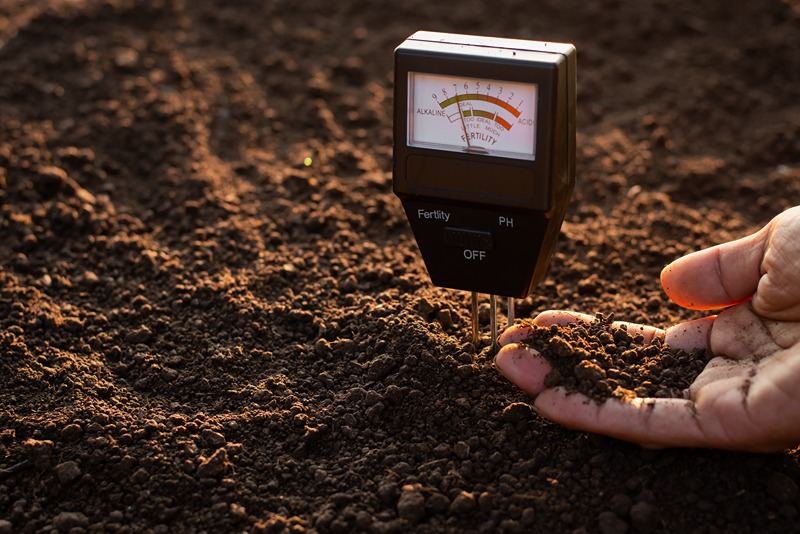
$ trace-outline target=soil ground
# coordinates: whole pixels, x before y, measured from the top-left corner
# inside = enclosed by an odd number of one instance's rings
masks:
[[[579,51],[578,184],[547,279],[517,310],[525,318],[551,307],[614,315],[617,319],[663,325],[700,316],[672,305],[663,295],[657,279],[663,265],[682,254],[750,233],[800,199],[800,10],[797,0],[732,1],[510,0],[444,2],[149,0],[0,1],[0,532],[603,532],[797,532],[800,468],[798,449],[770,455],[698,450],[653,450],[561,428],[534,415],[524,395],[495,372],[490,349],[471,346],[468,294],[432,287],[397,198],[391,192],[392,50],[417,29],[572,42]]]

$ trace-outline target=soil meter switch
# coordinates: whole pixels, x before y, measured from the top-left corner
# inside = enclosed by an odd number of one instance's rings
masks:
[[[393,190],[400,198],[433,284],[472,292],[473,338],[477,342],[477,293],[491,294],[492,340],[496,341],[496,295],[509,297],[509,322],[513,322],[513,298],[527,298],[546,272],[575,182],[576,55],[574,45],[567,44],[417,31],[395,50],[394,139]]]

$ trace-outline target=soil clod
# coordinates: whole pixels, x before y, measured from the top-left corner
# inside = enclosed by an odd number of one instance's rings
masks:
[[[657,338],[651,344],[643,344],[641,336],[632,336],[625,326],[614,325],[611,317],[598,314],[592,322],[579,321],[565,325],[540,327],[525,319],[522,323],[531,329],[531,337],[524,343],[542,354],[554,367],[545,378],[546,387],[564,386],[569,391],[582,393],[598,401],[613,397],[620,398],[643,397],[669,397],[682,398],[684,392],[704,368],[710,358],[701,349],[690,353],[680,349],[674,349]]]

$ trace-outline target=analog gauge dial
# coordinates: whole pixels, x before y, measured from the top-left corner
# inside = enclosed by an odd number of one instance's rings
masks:
[[[461,77],[415,72],[409,72],[408,137],[408,146],[527,160],[535,160],[537,84]]]

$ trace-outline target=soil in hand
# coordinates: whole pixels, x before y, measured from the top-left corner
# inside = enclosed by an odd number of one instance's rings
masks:
[[[613,315],[598,314],[593,322],[579,321],[565,325],[555,325],[547,327],[536,326],[529,319],[522,322],[531,328],[531,337],[523,344],[534,348],[550,362],[553,368],[544,381],[547,387],[564,386],[568,391],[581,393],[598,401],[613,397],[620,398],[645,397],[684,397],[688,387],[702,371],[710,357],[702,350],[689,352],[671,347],[657,337],[649,343],[644,343],[644,337],[631,326],[613,324]]]

